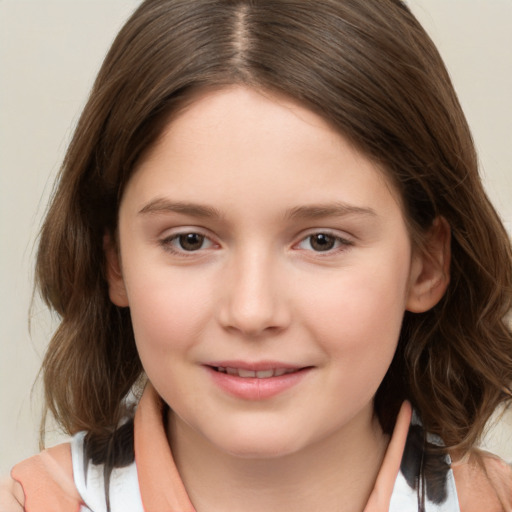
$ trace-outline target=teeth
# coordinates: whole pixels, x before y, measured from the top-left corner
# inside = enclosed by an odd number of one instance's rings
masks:
[[[297,370],[291,369],[286,369],[282,368],[263,370],[257,371],[227,367],[217,367],[217,371],[230,375],[237,376],[243,378],[257,378],[264,379],[268,378],[281,376],[285,374],[292,373]]]
[[[267,370],[257,371],[256,374],[257,378],[269,378],[274,376],[275,374],[273,369],[271,369]]]
[[[249,370],[242,369],[238,369],[238,376],[245,378],[254,377],[256,377],[256,374],[257,372]]]

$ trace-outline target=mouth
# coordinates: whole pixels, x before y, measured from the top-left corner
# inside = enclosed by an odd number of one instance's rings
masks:
[[[246,362],[248,361],[224,361],[210,362],[204,365],[218,388],[224,392],[239,399],[250,401],[263,401],[274,397],[292,389],[307,378],[314,366],[303,366],[274,361]]]
[[[288,374],[295,373],[301,370],[303,368],[272,368],[260,370],[254,370],[225,366],[227,367],[219,366],[213,366],[212,369],[217,372],[239,377],[242,378],[247,378],[268,379],[274,377],[279,377]]]

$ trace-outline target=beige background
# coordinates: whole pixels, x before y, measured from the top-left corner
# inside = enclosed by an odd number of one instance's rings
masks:
[[[37,434],[40,411],[40,389],[36,384],[31,398],[31,391],[45,345],[52,329],[52,319],[40,304],[36,303],[31,315],[32,333],[28,331],[28,312],[31,299],[35,239],[52,185],[74,125],[108,46],[125,19],[139,2],[133,0],[0,0],[0,412],[0,474],[5,474],[15,462],[37,452]],[[469,120],[480,155],[486,187],[510,231],[512,224],[512,29],[512,0],[409,0],[410,4],[437,44],[447,64]],[[512,420],[507,416],[489,435],[487,443],[508,460],[512,462]],[[49,443],[56,442],[59,434],[50,433]]]

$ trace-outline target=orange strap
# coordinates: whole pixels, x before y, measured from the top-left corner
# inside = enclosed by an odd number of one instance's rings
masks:
[[[512,512],[512,468],[499,458],[491,454],[476,449],[463,461],[452,464],[459,498],[461,512]]]
[[[79,512],[80,507],[83,503],[74,484],[70,444],[66,443],[46,450],[14,466],[11,472],[12,478],[21,484],[25,498],[25,512]]]
[[[387,512],[389,508],[394,486],[400,466],[406,442],[412,415],[412,408],[409,402],[405,401],[402,405],[396,422],[391,440],[387,450],[373,490],[366,506],[363,512]]]

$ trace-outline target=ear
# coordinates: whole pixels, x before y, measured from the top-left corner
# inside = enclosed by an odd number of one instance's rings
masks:
[[[128,307],[129,304],[121,268],[119,252],[117,246],[112,236],[108,233],[106,233],[103,238],[103,247],[106,263],[106,276],[109,289],[109,295],[111,302],[120,307]]]
[[[451,254],[450,245],[451,237],[449,223],[442,217],[437,217],[425,237],[425,241],[422,250],[418,249],[413,255],[411,267],[408,298],[406,304],[406,309],[411,312],[416,313],[426,312],[433,307],[440,301],[447,289],[450,278],[450,262]]]

